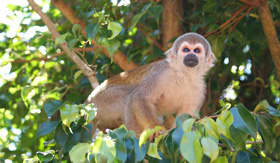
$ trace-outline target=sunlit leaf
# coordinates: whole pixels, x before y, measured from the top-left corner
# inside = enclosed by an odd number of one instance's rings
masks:
[[[186,159],[188,162],[193,163],[201,163],[202,161],[203,152],[203,148],[202,148],[199,140],[201,136],[197,132],[189,131],[191,132],[186,132],[183,136],[181,141],[180,148],[181,153],[185,160]]]
[[[212,138],[208,137],[203,137],[201,140],[201,142],[204,154],[210,158],[212,162],[214,160],[218,157],[219,152],[218,143],[218,142],[213,140]]]
[[[229,129],[233,122],[233,116],[231,112],[227,110],[224,111],[220,114],[216,120],[217,127],[219,134],[221,134],[228,138],[229,139],[231,138],[230,134],[230,130]]]
[[[106,159],[108,163],[111,163],[114,159],[116,156],[116,149],[114,141],[111,139],[109,138],[111,137],[103,136],[101,133],[96,139],[93,146],[91,150],[92,153],[96,156],[95,159],[96,162],[101,162],[105,160],[103,159]]]
[[[60,109],[61,121],[62,119],[63,124],[67,126],[68,127],[70,127],[70,124],[78,119],[80,116],[79,111],[80,113],[81,108],[82,107],[78,105],[74,105],[66,104],[60,107]]]
[[[153,129],[147,129],[142,132],[139,139],[139,145],[140,147],[147,142],[150,137],[155,133],[161,131],[159,130],[164,130],[163,127],[159,126],[157,126]]]
[[[74,163],[84,163],[86,159],[85,156],[89,151],[90,147],[90,144],[86,143],[80,143],[76,145],[70,150],[69,154],[70,158],[70,160]]]
[[[156,137],[154,142],[149,144],[149,148],[147,154],[152,157],[159,159],[161,159],[161,158],[158,152],[158,145],[160,141],[163,137],[163,135],[159,135],[161,136]]]
[[[109,39],[109,40],[114,39],[118,34],[119,36],[120,31],[121,33],[122,28],[121,24],[120,24],[116,22],[110,22],[108,26],[108,30],[111,30],[112,31],[112,35]]]
[[[228,163],[228,160],[226,156],[222,156],[218,157],[215,161],[212,162],[215,163]]]
[[[186,120],[185,120],[182,125],[182,127],[185,133],[186,132],[191,131],[194,123],[195,121],[195,119],[191,118]]]
[[[212,119],[208,117],[204,118],[199,122],[205,126],[206,131],[209,135],[210,136],[211,136],[216,139],[220,139],[219,138],[218,128],[216,122]]]

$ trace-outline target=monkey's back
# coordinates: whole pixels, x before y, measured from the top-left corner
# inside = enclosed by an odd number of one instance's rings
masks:
[[[130,71],[123,72],[110,78],[106,80],[97,87],[93,91],[88,98],[85,103],[87,104],[94,103],[98,110],[97,112],[98,126],[99,129],[104,130],[108,128],[113,129],[119,127],[123,122],[123,115],[122,115],[124,108],[126,105],[125,100],[134,89],[143,81],[145,76],[153,71],[154,67],[158,67],[157,65],[163,64],[164,60],[160,60],[155,62],[138,67]]]

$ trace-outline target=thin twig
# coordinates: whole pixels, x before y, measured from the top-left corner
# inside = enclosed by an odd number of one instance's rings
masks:
[[[65,53],[66,52],[62,51],[61,52],[53,54],[54,55],[51,55],[44,57],[33,58],[28,60],[22,59],[16,59],[9,62],[16,63],[28,63],[34,61],[49,61],[56,58],[56,57],[64,55]],[[93,51],[94,48],[74,48],[73,50],[76,52],[84,52]]]

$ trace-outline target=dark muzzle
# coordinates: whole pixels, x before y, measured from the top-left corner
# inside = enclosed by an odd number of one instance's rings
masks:
[[[192,67],[196,66],[198,63],[198,57],[196,55],[192,54],[189,54],[185,56],[183,62],[185,66]]]

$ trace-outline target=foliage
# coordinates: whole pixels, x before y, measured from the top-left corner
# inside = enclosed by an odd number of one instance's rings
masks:
[[[160,127],[145,130],[138,139],[133,131],[129,131],[123,126],[106,134],[99,132],[96,136],[93,142],[89,139],[79,142],[70,142],[66,145],[65,140],[72,140],[73,131],[77,132],[76,128],[82,128],[86,126],[86,121],[80,122],[86,118],[82,114],[77,120],[77,116],[70,113],[76,112],[76,107],[81,109],[77,111],[81,113],[86,109],[84,105],[68,107],[67,113],[68,117],[61,116],[60,125],[42,125],[39,129],[39,135],[43,135],[47,131],[61,130],[65,134],[62,139],[56,139],[54,143],[60,144],[64,154],[69,153],[70,160],[75,163],[84,162],[134,162],[140,162],[145,159],[151,162],[182,162],[187,161],[191,163],[210,162],[244,162],[245,160],[249,162],[268,162],[274,160],[279,160],[279,152],[274,152],[279,150],[280,146],[278,142],[280,137],[276,136],[278,132],[272,131],[277,125],[271,122],[280,118],[280,111],[269,105],[267,101],[263,101],[257,105],[253,113],[249,112],[247,108],[240,103],[234,107],[221,109],[221,113],[212,118],[206,117],[196,120],[185,114],[177,117],[176,122],[177,127],[169,131],[165,131],[162,135],[155,137],[153,141],[149,141],[150,137],[161,129]],[[26,162],[39,160],[42,162],[46,160],[58,163],[61,158],[51,150],[46,152],[37,152],[36,156],[25,160]],[[64,120],[76,119],[72,121],[71,126],[62,125]],[[64,149],[70,144],[71,148]],[[65,107],[60,105],[60,109]],[[76,139],[82,139],[77,136]],[[69,106],[69,104],[64,105]]]
[[[6,20],[0,19],[0,129],[0,163],[3,160],[17,162],[81,162],[88,160],[95,162],[139,162],[145,159],[151,162],[225,162],[269,162],[280,160],[280,113],[279,109],[280,95],[280,83],[276,76],[275,68],[271,59],[256,9],[247,12],[236,24],[232,23],[222,30],[207,37],[218,60],[206,79],[208,87],[207,103],[202,108],[203,113],[209,115],[197,120],[193,119],[188,116],[177,117],[176,128],[169,131],[149,142],[147,138],[159,129],[151,129],[143,133],[141,138],[137,139],[133,132],[121,127],[106,134],[99,133],[95,140],[90,139],[93,126],[89,122],[94,119],[96,112],[95,106],[84,106],[83,103],[92,90],[88,80],[70,59],[65,56],[57,45],[65,41],[72,50],[76,50],[80,57],[96,71],[96,75],[100,83],[112,75],[122,71],[120,67],[110,58],[105,57],[102,50],[97,49],[93,52],[82,50],[92,46],[91,39],[107,49],[111,56],[118,50],[124,53],[128,59],[140,65],[148,63],[164,57],[162,49],[156,45],[155,41],[161,42],[161,25],[163,8],[161,2],[146,1],[142,2],[131,0],[129,4],[123,5],[124,0],[102,0],[88,1],[76,0],[67,2],[78,18],[86,24],[85,28],[86,36],[82,36],[82,26],[77,24],[73,25],[64,17],[60,11],[48,2],[43,0],[39,3],[49,18],[55,23],[61,36],[54,41],[41,19],[32,11],[27,2],[22,0],[20,5],[12,1],[4,1],[7,6],[8,15]],[[243,5],[238,1],[204,0],[198,1],[184,1],[184,15],[181,21],[185,32],[193,31],[203,34],[216,30],[222,24],[231,18]],[[280,2],[276,0],[270,0],[269,4],[274,20],[280,20]]]

